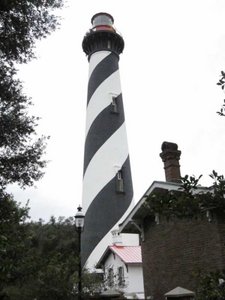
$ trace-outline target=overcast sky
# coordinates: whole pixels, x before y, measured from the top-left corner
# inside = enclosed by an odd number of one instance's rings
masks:
[[[13,188],[16,200],[23,203],[30,198],[31,216],[35,221],[41,218],[47,221],[51,215],[68,217],[74,215],[77,207],[82,202],[82,180],[88,70],[88,61],[81,47],[83,36],[91,26],[91,18],[95,13],[103,11],[113,15],[116,27],[125,40],[125,49],[120,58],[120,72],[133,180],[135,202],[137,202],[154,180],[165,180],[163,164],[159,156],[162,141],[176,142],[182,153],[180,162],[182,175],[204,174],[201,185],[211,185],[209,175],[214,168],[220,174],[225,174],[225,119],[216,114],[223,102],[224,94],[216,84],[219,79],[220,71],[225,69],[225,0],[180,0],[100,1],[81,1],[67,0],[67,7],[60,12],[63,17],[60,29],[44,40],[38,43],[36,51],[37,59],[26,65],[21,66],[19,76],[24,82],[24,90],[28,96],[32,97],[34,105],[31,112],[41,118],[38,133],[51,136],[47,149],[47,157],[49,161],[44,178],[36,184],[36,188],[29,188],[24,191]]]

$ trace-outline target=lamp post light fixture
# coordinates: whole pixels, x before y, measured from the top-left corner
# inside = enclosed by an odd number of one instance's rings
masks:
[[[79,255],[78,268],[78,299],[81,300],[82,286],[82,277],[81,260],[81,234],[83,230],[84,226],[84,215],[82,211],[82,207],[80,205],[77,209],[77,212],[75,216],[75,223],[76,229],[78,233],[78,251]]]

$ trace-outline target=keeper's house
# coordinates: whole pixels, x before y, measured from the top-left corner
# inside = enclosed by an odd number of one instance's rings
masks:
[[[130,243],[133,245],[128,245],[128,243],[122,243],[121,237],[116,229],[112,233],[114,236],[113,240],[114,242],[112,245],[108,246],[97,264],[97,268],[103,269],[104,273],[104,277],[105,287],[108,291],[112,290],[116,290],[122,292],[127,299],[145,299],[144,294],[143,274],[142,267],[142,261],[141,248],[138,244],[138,240],[134,247],[134,243]],[[126,244],[128,246],[123,246]]]

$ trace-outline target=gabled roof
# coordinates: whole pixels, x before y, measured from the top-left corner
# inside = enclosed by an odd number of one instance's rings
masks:
[[[98,266],[103,265],[106,260],[110,254],[110,253],[114,253],[115,254],[126,264],[141,264],[142,262],[141,247],[139,246],[122,246],[112,245],[107,248],[105,252],[100,259],[97,265]]]
[[[148,211],[145,206],[144,204],[147,198],[153,193],[165,193],[168,191],[181,191],[182,189],[182,183],[166,182],[158,181],[154,181],[145,193],[132,210],[119,226],[119,228],[120,232],[125,233],[140,233],[139,229],[135,226],[133,221],[140,226],[142,223],[143,218],[147,215],[148,215]],[[209,188],[201,186],[197,188],[198,192],[205,192],[209,190]]]
[[[119,256],[123,262],[127,264],[138,263],[142,263],[141,247],[139,246],[118,246],[114,245],[109,247],[112,252],[113,252]]]
[[[191,291],[181,287],[176,287],[176,288],[172,290],[165,294],[166,297],[172,296],[175,297],[186,296],[190,296],[194,295],[194,292]]]
[[[164,190],[164,191],[173,190],[178,190],[181,188],[181,184],[179,183],[156,181],[154,181],[144,194],[141,199],[140,199],[132,210],[121,224],[119,224],[119,228],[121,232],[126,233],[140,233],[134,225],[133,227],[132,220],[136,219],[134,220],[140,219],[142,223],[143,216],[144,218],[148,212],[147,211],[143,204],[144,204],[146,200],[151,193]]]

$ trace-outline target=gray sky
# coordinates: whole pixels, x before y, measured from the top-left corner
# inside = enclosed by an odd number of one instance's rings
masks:
[[[88,68],[88,63],[81,47],[83,36],[91,26],[91,17],[98,12],[104,11],[113,15],[116,27],[125,40],[125,49],[120,58],[120,71],[134,189],[136,203],[154,180],[164,180],[163,164],[159,156],[163,140],[177,143],[182,153],[180,162],[182,175],[204,174],[201,185],[211,185],[209,175],[214,168],[220,174],[225,173],[224,157],[225,151],[225,119],[216,114],[223,102],[224,94],[216,84],[221,70],[225,69],[225,0],[180,0],[100,1],[81,1],[67,0],[67,8],[60,12],[63,16],[60,29],[43,41],[38,42],[36,52],[38,59],[20,67],[20,77],[24,82],[24,90],[33,100],[32,113],[42,118],[37,132],[51,136],[47,150],[47,157],[50,161],[43,179],[36,184],[36,188],[30,188],[20,191],[15,187],[12,188],[18,201],[24,203],[30,198],[31,217],[36,220],[40,218],[48,220],[51,215],[68,217],[75,214],[77,206],[82,202],[82,178]]]

